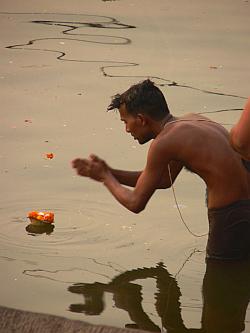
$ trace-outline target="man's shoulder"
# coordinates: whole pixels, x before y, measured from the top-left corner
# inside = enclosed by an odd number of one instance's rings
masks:
[[[176,132],[169,129],[176,130],[183,130],[184,128],[188,129],[193,130],[197,127],[197,128],[205,126],[209,124],[209,126],[213,126],[217,127],[222,125],[202,115],[195,113],[189,113],[179,117],[176,117],[174,120],[167,123],[166,124],[164,128],[164,133],[169,133],[173,134]]]
[[[188,129],[198,125],[199,126],[200,126],[202,122],[211,122],[211,120],[198,114],[193,113],[189,113],[179,117],[175,117],[172,121],[166,123],[163,129],[162,134],[164,135],[169,134],[173,135],[176,134],[176,131],[180,132],[179,131],[184,129],[184,128]]]
[[[184,121],[189,122],[193,123],[191,122],[202,121],[207,121],[211,122],[213,121],[209,118],[198,113],[187,113],[177,118],[177,121]]]
[[[158,143],[170,144],[172,142],[175,147],[179,145],[185,145],[185,143],[190,143],[191,141],[195,141],[201,138],[206,139],[204,138],[212,137],[217,140],[222,137],[221,136],[222,131],[226,135],[226,129],[218,123],[208,118],[198,114],[193,113],[189,113],[177,118],[170,122],[166,123],[162,131],[156,139],[157,144]]]

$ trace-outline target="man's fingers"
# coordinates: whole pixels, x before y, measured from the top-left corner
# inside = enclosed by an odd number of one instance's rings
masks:
[[[77,165],[79,165],[80,159],[78,158],[73,160],[72,160],[71,164],[74,169],[75,167],[76,169]]]
[[[98,156],[94,154],[90,154],[89,158],[93,161],[96,162],[101,161],[101,160]]]
[[[91,154],[88,159],[85,159],[77,158],[72,161],[72,167],[75,168],[78,175],[86,177],[89,177],[96,180],[99,180],[102,174],[105,170],[106,166],[105,162],[96,155],[92,154]]]
[[[80,175],[85,176],[89,176],[90,174],[90,167],[88,166],[82,166],[84,167],[80,167],[77,169],[77,173]]]
[[[76,169],[78,175],[85,176],[89,177],[88,176],[90,175],[91,163],[88,159],[82,159],[78,158],[72,161],[72,167]]]
[[[72,161],[72,166],[73,168],[77,168],[81,166],[88,165],[89,163],[90,162],[86,159],[82,159],[79,158],[75,159]]]

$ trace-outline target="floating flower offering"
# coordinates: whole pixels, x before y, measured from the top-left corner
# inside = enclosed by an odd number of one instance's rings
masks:
[[[46,153],[46,158],[51,159],[55,158],[54,157],[54,154],[52,153]]]
[[[42,212],[32,211],[28,213],[28,217],[30,220],[32,224],[38,224],[45,223],[50,224],[54,222],[54,213],[50,212]]]

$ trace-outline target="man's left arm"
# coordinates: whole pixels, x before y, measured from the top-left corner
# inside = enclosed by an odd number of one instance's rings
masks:
[[[146,167],[141,173],[133,190],[127,188],[121,185],[115,177],[109,172],[105,175],[103,182],[107,188],[116,199],[120,203],[129,210],[135,213],[141,212],[145,207],[156,189],[158,189],[162,179],[165,175],[166,166],[167,166],[169,162],[166,157],[166,152],[162,150],[162,145],[156,144],[153,142],[149,150]]]
[[[78,159],[73,162],[73,167],[77,169],[78,174],[103,183],[115,198],[120,203],[129,210],[135,213],[139,213],[143,210],[155,191],[163,181],[163,178],[167,177],[166,169],[171,159],[166,149],[166,145],[161,143],[157,143],[154,141],[151,145],[149,150],[146,167],[140,174],[133,190],[122,185],[119,181],[112,173],[112,172],[105,162],[93,154],[89,159]],[[177,166],[174,171],[173,175],[175,180],[182,167],[178,162],[171,162],[172,164]],[[169,178],[166,183],[165,188],[170,186]]]

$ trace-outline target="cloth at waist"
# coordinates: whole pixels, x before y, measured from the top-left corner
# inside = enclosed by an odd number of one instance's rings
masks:
[[[221,208],[216,208],[208,209],[209,228],[209,232],[207,246],[207,259],[232,260],[246,259],[250,257],[250,200],[240,200]]]

